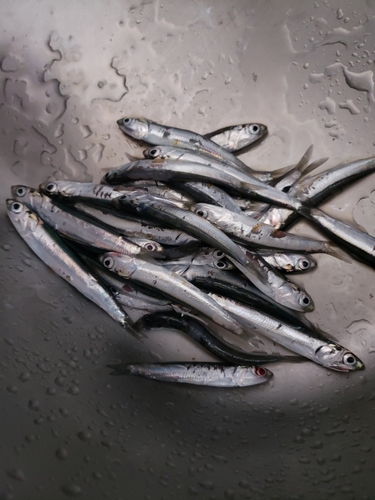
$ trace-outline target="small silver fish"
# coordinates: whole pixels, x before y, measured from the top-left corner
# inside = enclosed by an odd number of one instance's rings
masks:
[[[364,369],[364,364],[360,359],[347,349],[319,332],[307,327],[303,327],[297,328],[287,324],[255,309],[219,295],[209,293],[210,296],[235,317],[240,319],[261,334],[282,345],[288,349],[330,369],[342,372],[346,372]]]
[[[108,365],[108,367],[114,369],[113,375],[120,375],[127,374],[140,376],[151,379],[162,381],[206,386],[223,387],[227,388],[232,387],[243,387],[257,385],[266,382],[273,376],[272,372],[265,368],[260,366],[238,366],[215,363],[205,363],[200,362],[188,363],[179,362],[177,363],[132,364]]]
[[[229,152],[239,154],[244,152],[252,146],[257,144],[267,136],[268,130],[265,125],[257,123],[250,123],[246,124],[231,126],[219,129],[204,136],[217,144]]]
[[[241,325],[228,314],[203,292],[183,278],[161,266],[145,261],[141,259],[129,258],[125,255],[114,252],[110,252],[102,255],[99,259],[103,266],[109,270],[118,274],[124,278],[130,278],[149,287],[154,288],[167,295],[177,302],[187,306],[194,310],[199,312],[209,318],[220,326],[235,334],[239,334],[244,333]]]
[[[49,226],[42,221],[35,213],[30,210],[21,202],[10,199],[6,201],[9,218],[20,235],[37,256],[57,274],[63,278],[85,296],[104,310],[118,323],[123,327],[130,327],[129,323],[125,313],[117,303],[111,294],[99,282],[95,276],[91,273],[87,267]]]
[[[13,186],[12,191],[15,195],[16,199],[21,201],[28,206],[31,210],[35,211],[40,218],[61,235],[83,245],[90,245],[104,250],[115,251],[137,255],[141,253],[147,253],[147,251],[124,237],[102,226],[92,223],[84,218],[78,213],[72,213],[67,207],[63,210],[47,196],[29,187],[23,186],[22,197],[20,191],[20,186]]]
[[[311,271],[313,269],[317,266],[317,262],[310,255],[302,254],[271,252],[262,249],[257,251],[257,252],[266,262],[274,267],[279,270],[286,273],[298,273]]]
[[[246,244],[279,250],[293,252],[326,253],[335,256],[341,253],[329,242],[316,240],[311,238],[283,232],[274,228],[273,226],[260,222],[252,218],[242,214],[237,214],[221,207],[203,203],[199,203],[190,208],[193,212],[209,221],[222,231]]]

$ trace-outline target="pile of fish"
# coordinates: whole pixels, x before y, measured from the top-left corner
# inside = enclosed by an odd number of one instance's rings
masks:
[[[154,328],[169,328],[181,331],[221,360],[216,363],[165,363],[110,365],[115,374],[135,374],[159,380],[226,387],[255,385],[267,381],[273,374],[262,365],[274,362],[294,362],[307,358],[327,368],[343,372],[364,369],[364,364],[358,357],[310,323],[303,314],[314,309],[312,297],[288,277],[292,272],[308,272],[317,265],[311,254],[323,253],[348,261],[348,255],[374,268],[375,239],[352,225],[333,219],[316,207],[340,189],[375,170],[375,157],[344,163],[318,174],[312,172],[328,159],[311,162],[312,146],[296,165],[267,172],[249,169],[236,155],[248,150],[267,136],[267,127],[256,123],[227,127],[205,136],[186,130],[164,126],[147,120],[125,118],[118,121],[119,128],[129,137],[150,145],[144,152],[144,157],[107,172],[100,184],[65,181],[49,181],[35,189],[20,185],[12,187],[12,199],[7,200],[8,214],[17,231],[34,252],[59,275],[103,309],[124,328],[135,333]],[[278,353],[249,352],[234,346],[234,336],[259,338],[263,336],[298,355],[284,356]],[[301,217],[306,218],[328,235],[331,241],[317,240],[284,231]]]

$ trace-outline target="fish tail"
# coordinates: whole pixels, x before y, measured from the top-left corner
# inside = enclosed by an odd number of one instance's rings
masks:
[[[141,334],[141,328],[138,328],[138,325],[135,323],[133,323],[128,320],[126,320],[122,325],[124,329],[125,329],[135,337],[138,339],[144,338],[145,336]]]
[[[325,163],[329,158],[327,157],[325,157],[308,164],[303,170],[301,168],[301,173],[303,172],[304,175],[306,175],[310,173]]]
[[[272,179],[272,180],[276,181],[283,177],[295,169],[295,165],[290,165],[292,166],[288,166],[273,170],[266,173],[269,173]]]
[[[351,261],[347,254],[335,244],[327,242],[326,248],[328,249],[326,253],[334,257],[347,263],[350,263]],[[314,223],[315,221],[314,217],[310,211],[315,208],[306,202],[305,201],[297,212],[306,218]]]
[[[114,371],[109,374],[113,375],[128,375],[132,374],[132,365],[130,364],[110,364],[106,366],[114,370]]]
[[[347,263],[351,263],[352,262],[348,254],[336,245],[329,242],[327,242],[327,251],[326,253],[334,257]]]

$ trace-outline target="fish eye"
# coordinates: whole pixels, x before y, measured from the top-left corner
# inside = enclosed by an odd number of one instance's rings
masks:
[[[299,262],[298,262],[301,269],[308,269],[310,266],[310,262],[308,260],[304,259],[300,259]]]
[[[57,185],[56,184],[51,182],[46,185],[46,190],[50,193],[52,193],[56,191],[57,187]]]
[[[205,210],[199,209],[195,212],[198,216],[206,218],[208,215],[207,211]]]
[[[145,246],[145,250],[146,249],[150,251],[156,251],[157,249],[156,245],[155,245],[151,243],[147,243]]]
[[[132,119],[130,118],[124,118],[123,121],[124,124],[129,125],[132,121]]]
[[[253,125],[250,125],[249,129],[250,133],[254,134],[258,134],[260,132],[260,128],[259,125],[255,124],[251,124]]]
[[[104,266],[109,269],[110,269],[114,266],[114,262],[112,258],[111,257],[107,257],[102,261]]]
[[[148,151],[148,155],[153,158],[155,158],[159,156],[160,154],[160,148],[153,148],[149,150]]]
[[[223,252],[220,250],[216,250],[213,252],[213,256],[216,258],[220,259],[224,257],[225,256],[224,252]]]
[[[356,360],[352,353],[346,353],[343,357],[343,362],[348,365],[351,366],[353,366],[356,362]]]
[[[218,260],[218,261],[214,263],[214,266],[218,268],[219,269],[224,269],[228,266],[227,265],[224,261],[220,260]]]
[[[17,202],[13,202],[10,208],[12,212],[17,214],[21,212],[22,212],[23,205],[21,203]]]
[[[311,302],[310,298],[306,295],[301,295],[301,298],[300,296],[299,301],[300,305],[305,306],[309,306]]]
[[[254,371],[257,376],[263,377],[265,376],[267,372],[266,369],[260,366],[258,366],[254,368]]]
[[[21,186],[16,189],[16,195],[20,197],[22,197],[26,194],[27,190],[26,187],[22,186]]]

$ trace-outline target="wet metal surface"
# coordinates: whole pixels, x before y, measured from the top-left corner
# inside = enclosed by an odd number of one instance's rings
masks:
[[[2,174],[0,186],[1,350],[0,384],[2,437],[1,442],[0,499],[63,499],[67,497],[160,500],[173,498],[307,500],[313,499],[368,500],[373,499],[375,382],[374,271],[356,262],[346,263],[325,255],[317,255],[318,267],[312,274],[295,278],[312,296],[317,308],[308,317],[365,361],[366,371],[343,375],[310,363],[274,366],[274,380],[264,386],[231,390],[177,386],[128,377],[110,377],[107,363],[213,359],[181,335],[170,332],[153,332],[140,341],[131,336],[39,261],[13,230],[5,215],[5,202],[14,183],[35,186],[49,179],[98,180],[109,170],[127,161],[127,156],[141,153],[119,130],[115,121],[122,116],[138,116],[204,133],[235,123],[264,122],[271,132],[264,143],[243,157],[250,166],[271,169],[297,162],[310,144],[314,145],[314,159],[327,156],[331,159],[321,169],[375,153],[374,110],[375,1],[219,1],[109,2],[31,1],[20,4],[4,0],[0,7],[3,26],[0,37],[0,166]],[[330,215],[348,221],[354,220],[374,236],[375,177],[371,176],[345,190],[323,206]],[[295,227],[300,234],[317,235],[305,222]]]

